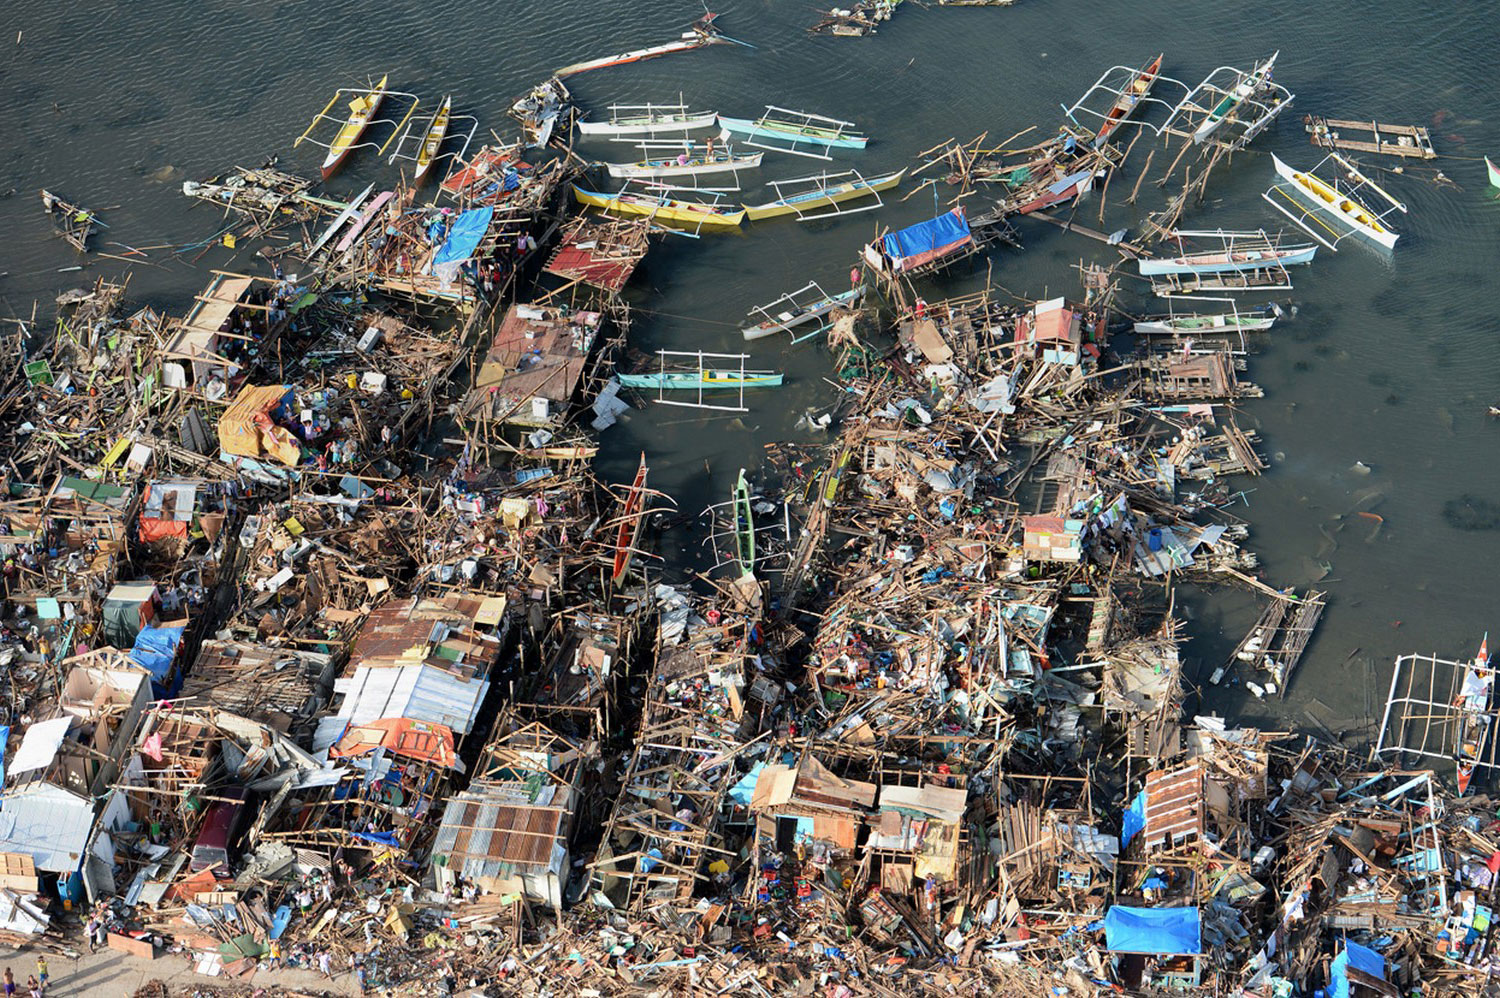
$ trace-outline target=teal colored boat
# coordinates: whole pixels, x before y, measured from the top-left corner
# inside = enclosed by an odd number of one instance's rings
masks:
[[[812,144],[828,148],[865,149],[869,137],[854,131],[852,123],[803,112],[768,107],[767,114],[756,120],[742,119],[719,115],[718,122],[724,133],[737,133],[754,138]]]
[[[737,370],[693,370],[689,371],[665,371],[642,374],[618,374],[621,385],[628,388],[665,390],[706,390],[779,387],[783,382],[783,375],[775,372],[744,372]]]
[[[733,491],[734,526],[736,555],[744,575],[753,575],[756,559],[753,514],[749,488],[745,475],[745,470],[741,469]]]

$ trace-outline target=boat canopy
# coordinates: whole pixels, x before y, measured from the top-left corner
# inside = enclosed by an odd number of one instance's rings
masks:
[[[963,208],[959,207],[934,218],[888,234],[883,238],[883,251],[898,271],[909,270],[939,258],[971,242],[972,236]]]
[[[1193,955],[1202,953],[1199,909],[1192,907],[1143,908],[1115,904],[1110,907],[1104,919],[1106,949],[1112,952],[1137,953],[1155,955]]]

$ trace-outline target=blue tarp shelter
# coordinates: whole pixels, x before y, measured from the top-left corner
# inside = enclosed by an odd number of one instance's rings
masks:
[[[936,259],[972,240],[971,232],[962,208],[956,208],[933,219],[924,221],[884,236],[882,246],[885,256],[890,260],[897,271],[904,271]]]
[[[1136,953],[1154,955],[1196,955],[1201,953],[1201,931],[1199,909],[1190,907],[1148,908],[1113,905],[1107,912],[1104,920],[1107,951],[1115,952]]]
[[[1329,998],[1350,998],[1351,986],[1347,971],[1351,968],[1362,973],[1384,980],[1385,960],[1381,954],[1369,948],[1347,940],[1344,949],[1335,957],[1330,966],[1330,985],[1328,990]]]
[[[1124,813],[1122,819],[1122,830],[1120,838],[1122,848],[1128,846],[1133,837],[1145,828],[1145,812],[1147,800],[1146,790],[1142,789]]]

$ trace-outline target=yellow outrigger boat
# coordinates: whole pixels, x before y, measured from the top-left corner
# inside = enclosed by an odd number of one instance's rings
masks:
[[[432,120],[427,127],[425,136],[417,155],[415,171],[413,177],[413,184],[420,184],[435,160],[449,128],[451,114],[452,100],[451,96],[445,96]]]
[[[350,114],[328,147],[328,151],[321,168],[322,178],[326,181],[337,170],[373,119],[386,95],[387,74],[365,94],[356,97],[349,102]]]
[[[1272,154],[1273,164],[1276,173],[1291,185],[1292,189],[1314,204],[1321,211],[1339,220],[1387,249],[1392,249],[1399,238],[1398,234],[1383,224],[1381,217],[1352,194],[1343,191],[1309,171],[1298,171]],[[1360,184],[1369,186],[1404,212],[1406,207],[1368,180],[1338,154],[1330,154],[1330,158],[1337,159]]]
[[[742,207],[720,206],[680,200],[660,194],[625,191],[609,194],[589,191],[574,184],[573,189],[575,197],[580,203],[618,214],[640,216],[656,222],[698,229],[728,230],[738,228],[746,217],[746,209]]]
[[[820,217],[806,215],[809,211],[872,195],[896,187],[904,177],[905,168],[897,172],[869,179],[857,177],[835,185],[824,184],[804,192],[785,196],[764,204],[746,206],[747,219],[755,221],[795,214],[801,218]]]

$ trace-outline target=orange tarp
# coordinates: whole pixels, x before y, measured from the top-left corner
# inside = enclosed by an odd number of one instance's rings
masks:
[[[382,746],[394,754],[428,761],[446,767],[454,767],[457,763],[454,737],[451,728],[441,724],[401,718],[379,720],[349,727],[341,739],[328,751],[331,758],[342,758],[366,754]]]

